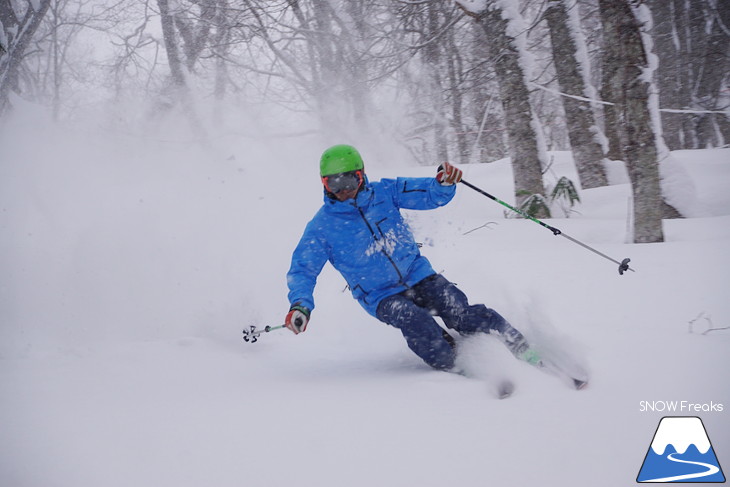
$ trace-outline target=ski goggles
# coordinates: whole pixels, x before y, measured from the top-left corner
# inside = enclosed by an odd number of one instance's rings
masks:
[[[328,192],[335,194],[345,191],[350,191],[358,189],[364,183],[364,175],[362,170],[356,170],[343,173],[335,174],[321,177],[323,184]]]

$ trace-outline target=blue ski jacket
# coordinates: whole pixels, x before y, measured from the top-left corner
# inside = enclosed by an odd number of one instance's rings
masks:
[[[345,278],[354,297],[371,315],[376,316],[378,304],[386,297],[402,292],[435,272],[427,259],[422,256],[411,232],[400,213],[400,209],[428,210],[445,205],[452,199],[456,191],[455,186],[442,186],[434,177],[385,179],[372,183],[366,180],[364,187],[355,198],[340,202],[325,195],[323,205],[306,227],[299,243],[293,253],[291,266],[287,276],[289,302],[313,310],[315,306],[313,293],[317,278],[326,262],[330,262]]]

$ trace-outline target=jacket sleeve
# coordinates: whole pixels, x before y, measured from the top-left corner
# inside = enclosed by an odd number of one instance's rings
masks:
[[[395,180],[383,180],[391,189],[396,206],[406,209],[423,210],[433,209],[445,205],[453,199],[456,191],[456,185],[446,186],[441,185],[434,177],[427,177],[423,178],[398,178]]]
[[[317,278],[328,259],[328,255],[316,229],[315,219],[308,224],[298,244],[293,253],[291,265],[287,275],[287,284],[289,289],[288,298],[291,305],[298,305],[313,310],[314,306],[313,292],[316,284]]]

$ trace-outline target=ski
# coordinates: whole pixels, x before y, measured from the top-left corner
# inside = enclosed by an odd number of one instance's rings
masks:
[[[538,368],[558,378],[567,385],[577,390],[583,390],[588,386],[589,380],[587,379],[580,379],[573,376],[556,365],[543,359],[536,364],[532,364]]]
[[[516,330],[512,328],[511,333],[495,333],[496,337],[502,341],[516,358],[536,368],[540,369],[557,377],[571,387],[577,390],[583,390],[588,384],[588,378],[583,379],[576,377],[570,372],[558,365],[554,362],[544,358],[540,352],[529,345],[524,336]]]

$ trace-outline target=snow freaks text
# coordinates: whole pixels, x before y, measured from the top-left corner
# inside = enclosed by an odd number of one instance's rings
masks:
[[[642,400],[639,404],[639,412],[653,412],[690,413],[709,412],[723,412],[724,408],[723,403],[716,403],[712,401],[708,403],[696,403],[684,400],[678,401],[666,401],[662,400],[656,401],[646,401]]]

